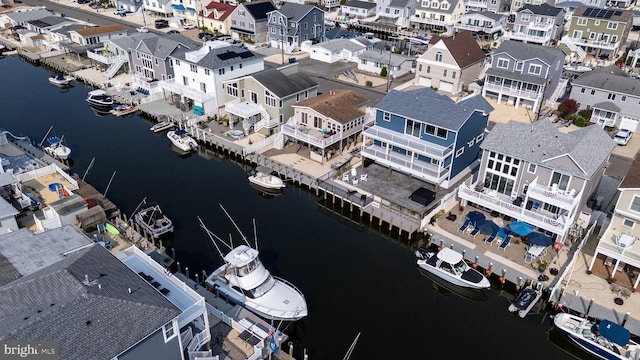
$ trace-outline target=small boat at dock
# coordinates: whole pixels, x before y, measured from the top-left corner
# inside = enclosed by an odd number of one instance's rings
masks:
[[[261,171],[257,171],[248,177],[249,182],[253,184],[262,188],[269,189],[281,189],[286,186],[281,178],[270,173]]]
[[[136,106],[128,104],[122,104],[117,106],[116,106],[109,112],[112,114],[116,116],[123,116],[131,114],[137,111],[138,110]]]
[[[71,151],[71,149],[62,143],[63,138],[56,137],[52,137],[48,139],[49,146],[44,147],[44,151],[53,157],[58,158],[62,160],[65,160],[69,158]]]
[[[415,253],[418,258],[417,263],[418,267],[427,271],[455,285],[470,288],[478,289],[489,288],[491,285],[488,279],[477,270],[468,265],[464,259],[462,254],[448,248],[443,248],[442,250],[433,252],[421,251],[417,250]]]
[[[162,213],[159,205],[155,204],[147,204],[138,211],[134,216],[134,220],[138,226],[140,226],[144,231],[155,239],[160,238],[173,232],[174,228],[171,220]]]
[[[101,89],[97,89],[89,92],[86,100],[90,105],[103,108],[106,107],[110,108],[114,105],[114,101],[112,97],[105,92],[105,91]]]
[[[68,76],[61,74],[56,75],[58,76],[53,76],[48,78],[50,83],[57,86],[66,86],[70,84],[70,82],[74,80],[74,78],[70,76]]]
[[[542,290],[540,285],[535,287],[533,285],[529,285],[523,289],[509,306],[508,310],[513,313],[517,313],[519,317],[524,318],[534,306],[542,296]]]
[[[566,313],[559,313],[554,316],[554,324],[557,329],[567,334],[570,339],[580,347],[596,357],[603,359],[627,359],[636,360],[640,358],[640,345],[630,339],[630,332],[625,328],[615,323],[608,320],[601,320],[596,326],[596,323],[584,318]]]
[[[197,142],[187,134],[185,130],[181,129],[176,131],[168,131],[167,136],[170,140],[174,146],[183,151],[187,152],[197,150],[198,146]]]
[[[171,129],[175,126],[174,123],[168,120],[167,120],[157,123],[150,128],[151,131],[156,132],[160,132]]]

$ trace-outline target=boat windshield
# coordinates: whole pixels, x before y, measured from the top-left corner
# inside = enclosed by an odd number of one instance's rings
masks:
[[[275,284],[275,280],[270,274],[267,279],[261,284],[255,288],[251,290],[245,292],[246,295],[254,299],[259,297],[267,293]]]
[[[464,260],[461,260],[461,261],[454,265],[454,269],[457,274],[461,274],[465,272],[468,268],[468,266]]]
[[[237,269],[237,274],[240,278],[249,274],[258,267],[260,263],[258,259],[257,258],[252,261],[244,266],[241,267]]]

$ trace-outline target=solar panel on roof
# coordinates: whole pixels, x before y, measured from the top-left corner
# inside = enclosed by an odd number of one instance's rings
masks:
[[[617,16],[621,16],[623,13],[624,12],[617,10],[619,11],[615,11],[614,15]]]
[[[253,53],[249,51],[244,51],[246,52],[239,53],[238,56],[243,59],[245,59],[254,56],[254,54]]]
[[[594,10],[598,10],[594,8],[588,8],[584,10],[583,16],[591,16],[591,14]]]
[[[227,53],[222,53],[217,55],[218,58],[222,60],[227,60],[238,56],[238,54],[234,52],[225,52]]]

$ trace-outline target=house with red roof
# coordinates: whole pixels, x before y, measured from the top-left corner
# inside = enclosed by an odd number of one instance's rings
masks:
[[[229,17],[230,15],[236,7],[232,5],[213,1],[207,5],[203,11],[203,18],[204,26],[212,31],[224,34],[231,34],[231,22]]]

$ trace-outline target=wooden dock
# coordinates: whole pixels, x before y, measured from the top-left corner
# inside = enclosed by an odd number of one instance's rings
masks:
[[[91,185],[85,182],[76,174],[73,177],[78,183],[79,188],[75,192],[79,195],[94,202],[102,207],[108,219],[113,219],[120,215],[120,211],[118,207],[108,199],[101,193]]]

